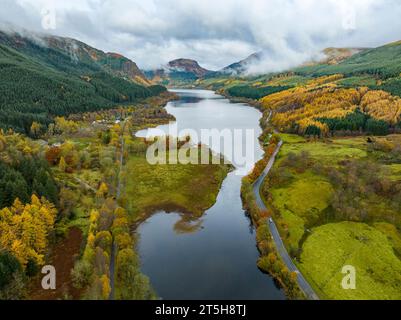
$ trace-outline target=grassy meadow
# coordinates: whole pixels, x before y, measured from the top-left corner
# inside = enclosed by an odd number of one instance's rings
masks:
[[[197,215],[201,215],[215,203],[218,194],[222,183],[230,170],[230,166],[224,165],[194,165],[190,164],[186,165],[180,164],[154,165],[149,164],[144,155],[131,155],[129,158],[125,168],[125,178],[126,182],[125,191],[125,195],[128,209],[134,219],[141,219],[157,210],[177,210]]]
[[[336,138],[324,140],[307,140],[299,136],[287,134],[280,134],[284,144],[275,164],[273,171],[262,188],[262,195],[275,216],[280,232],[287,247],[305,276],[322,298],[333,299],[401,299],[401,234],[399,193],[400,185],[400,159],[397,150],[400,136],[394,135],[369,141],[367,137],[345,138]],[[341,272],[344,265],[353,265],[357,271],[357,290],[343,290],[340,284],[344,276]]]
[[[301,270],[328,299],[356,300],[384,300],[401,299],[401,261],[395,254],[392,244],[382,231],[363,223],[343,222],[341,223],[329,224],[316,228],[313,233],[304,244],[303,251],[301,258],[302,263],[298,264]],[[341,272],[344,265],[353,265],[356,269],[356,290],[344,290],[341,285],[342,280],[344,276]]]

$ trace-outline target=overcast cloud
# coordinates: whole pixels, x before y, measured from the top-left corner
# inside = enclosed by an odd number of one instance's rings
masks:
[[[1,0],[0,21],[31,30],[76,38],[102,50],[122,53],[138,63],[140,67],[146,69],[158,67],[173,59],[182,57],[196,59],[204,67],[215,70],[242,59],[255,52],[266,51],[267,59],[259,65],[252,67],[252,72],[278,71],[304,62],[314,56],[322,49],[329,46],[346,47],[370,47],[401,39],[401,2],[397,0],[145,0],[71,0],[67,1],[49,0]]]

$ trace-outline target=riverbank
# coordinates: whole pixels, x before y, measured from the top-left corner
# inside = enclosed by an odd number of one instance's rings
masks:
[[[256,229],[256,240],[258,249],[260,253],[260,257],[258,261],[258,267],[262,270],[276,279],[284,289],[288,298],[293,299],[303,299],[304,295],[300,289],[297,280],[298,276],[296,272],[291,272],[284,263],[278,251],[269,228],[269,220],[272,215],[268,210],[263,211],[257,203],[253,186],[255,182],[259,179],[271,158],[274,158],[281,146],[280,141],[277,136],[272,136],[270,140],[269,146],[266,150],[264,158],[257,163],[252,173],[242,180],[241,196],[244,206],[251,218],[252,222]]]
[[[273,129],[269,127],[269,121],[271,114],[263,110],[261,104],[256,100],[236,97],[232,97],[224,90],[218,90],[216,93],[220,94],[226,98],[232,103],[240,103],[249,105],[262,112],[262,117],[260,120],[260,126],[263,130],[259,138],[259,142],[264,150],[264,155],[262,159],[256,163],[252,172],[247,176],[242,179],[241,194],[243,205],[249,215],[252,222],[256,229],[256,237],[257,247],[260,253],[260,257],[257,264],[260,269],[276,279],[276,280],[285,291],[287,296],[292,299],[302,299],[304,296],[297,283],[297,274],[289,271],[281,259],[278,253],[268,226],[268,218],[272,216],[270,212],[261,210],[257,204],[254,194],[253,185],[262,174],[272,156],[279,150],[280,140],[274,133]]]
[[[259,254],[255,245],[253,230],[249,227],[250,222],[244,211],[240,195],[241,177],[232,171],[224,180],[215,204],[202,215],[193,219],[182,219],[188,216],[178,210],[169,214],[162,210],[138,226],[139,251],[143,265],[142,269],[150,278],[158,294],[164,299],[264,299],[268,300],[285,299],[283,291],[273,279],[266,276],[256,265]],[[227,99],[203,90],[184,90],[180,93],[183,99],[170,105],[167,110],[176,117],[179,131],[188,128],[198,130],[212,128],[219,130],[227,129],[254,129],[260,118],[260,112],[242,104],[231,104]],[[256,138],[261,133],[258,128],[254,143],[257,147],[255,158],[260,159],[263,153]],[[195,180],[191,184],[193,190],[199,182]],[[192,199],[198,197],[197,192],[192,191]]]
[[[214,205],[222,184],[228,173],[232,170],[232,166],[223,164],[217,165],[210,164],[208,165],[182,164],[152,165],[148,163],[144,154],[130,155],[127,161],[125,172],[126,185],[123,194],[127,208],[131,215],[131,221],[135,225],[149,218],[152,214],[159,211],[174,212],[178,212],[195,217],[201,217],[205,211]]]
[[[125,205],[120,196],[122,186],[120,178],[124,176],[126,157],[139,151],[131,133],[146,127],[153,127],[176,120],[165,111],[164,107],[168,102],[179,99],[175,93],[166,92],[159,96],[140,101],[135,105],[89,113],[72,115],[65,119],[61,117],[58,121],[58,134],[48,135],[44,152],[60,189],[60,209],[59,220],[55,226],[55,243],[51,248],[48,261],[57,268],[57,290],[49,292],[41,288],[41,276],[33,279],[29,289],[30,295],[33,299],[53,300],[62,299],[107,299],[110,291],[112,297],[129,299],[153,296],[145,278],[139,272],[136,254],[132,249],[135,245],[127,224],[131,216],[121,210]],[[120,280],[125,271],[114,265],[124,253],[134,264],[128,273],[143,280],[143,284],[135,287],[136,293]],[[91,217],[97,217],[100,213],[102,224],[99,229],[92,227]],[[116,232],[114,225],[115,216],[120,223],[126,220],[122,234],[122,224]],[[102,261],[95,264],[93,255],[95,251]],[[92,242],[94,238],[105,240],[102,244]],[[119,243],[118,249],[113,245]],[[116,292],[114,296],[114,281]]]

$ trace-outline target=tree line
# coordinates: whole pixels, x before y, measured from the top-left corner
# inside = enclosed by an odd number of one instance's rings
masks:
[[[321,118],[315,119],[318,121],[328,126],[331,133],[333,134],[336,132],[356,132],[367,133],[373,135],[385,135],[389,134],[390,126],[388,123],[382,120],[378,120],[373,118],[369,115],[362,112],[358,107],[354,112],[349,114],[344,117],[340,118]],[[321,136],[321,132],[320,128],[314,127],[312,126],[307,128],[305,135]]]
[[[239,86],[236,86],[226,89],[226,91],[230,96],[235,97],[242,97],[257,100],[269,95],[275,93],[290,89],[292,87],[288,86],[271,86],[259,87],[247,85],[243,85]]]
[[[0,70],[1,74],[0,83],[0,127],[7,130],[10,128],[29,135],[32,123],[36,122],[46,127],[52,122],[52,118],[56,116],[63,116],[75,113],[88,112],[111,108],[119,104],[132,103],[145,98],[158,95],[167,89],[161,86],[155,86],[145,87],[124,79],[114,76],[103,71],[84,67],[79,74],[76,66],[74,70],[71,61],[66,62],[66,58],[60,54],[56,57],[62,56],[63,59],[50,59],[52,55],[46,58],[47,64],[40,64],[34,59],[5,46],[0,44]]]

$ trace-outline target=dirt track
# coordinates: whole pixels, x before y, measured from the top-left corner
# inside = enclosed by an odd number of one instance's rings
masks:
[[[80,300],[81,291],[73,287],[71,279],[71,271],[74,266],[75,260],[79,255],[82,241],[82,233],[80,229],[76,228],[71,228],[66,237],[58,242],[53,248],[49,264],[53,265],[56,269],[56,290],[43,290],[41,284],[42,278],[42,274],[39,273],[38,277],[35,277],[32,284],[29,296],[29,300],[58,300],[66,298],[76,300]]]

